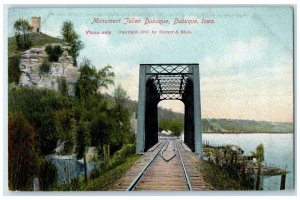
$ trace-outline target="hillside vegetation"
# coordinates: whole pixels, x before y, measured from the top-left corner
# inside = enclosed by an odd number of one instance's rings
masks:
[[[293,124],[291,123],[269,122],[265,121],[243,120],[218,119],[202,119],[202,128],[204,132],[214,132],[229,133],[233,132],[244,133],[292,133],[293,131]]]
[[[31,42],[32,40],[32,47],[41,47],[47,45],[45,44],[54,43],[63,43],[63,40],[61,39],[50,36],[44,33],[29,33],[29,38]],[[8,38],[8,56],[10,57],[14,55],[18,54],[24,50],[20,50],[17,48],[17,44],[15,36],[13,36]]]

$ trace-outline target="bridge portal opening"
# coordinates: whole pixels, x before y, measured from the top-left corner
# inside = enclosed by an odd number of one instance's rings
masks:
[[[158,104],[157,108],[158,110],[158,128],[159,136],[165,136],[169,134],[170,136],[170,131],[174,133],[172,135],[181,137],[184,132],[183,127],[184,129],[184,111],[185,107],[183,102],[180,100],[161,100]],[[169,133],[166,132],[169,131]]]
[[[199,71],[199,64],[140,64],[139,90],[138,111],[138,125],[136,147],[136,152],[141,153],[146,151],[158,142],[158,113],[157,106],[160,101],[167,100],[179,100],[183,102],[184,106],[184,142],[192,151],[197,153],[202,157],[202,138],[201,129],[200,94]]]

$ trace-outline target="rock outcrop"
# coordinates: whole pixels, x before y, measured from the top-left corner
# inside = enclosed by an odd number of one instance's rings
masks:
[[[49,62],[49,72],[43,74],[40,70],[40,67],[45,60],[49,57],[45,51],[45,47],[39,48],[32,48],[22,53],[21,54],[20,62],[19,66],[21,73],[19,84],[21,86],[38,88],[42,88],[51,89],[57,91],[60,89],[60,84],[63,78],[65,79],[68,87],[68,92],[70,95],[74,95],[75,90],[75,84],[79,77],[80,73],[78,69],[73,64],[73,57],[68,55],[67,46],[63,46],[60,44],[51,44],[52,46],[56,45],[60,45],[62,47],[63,51],[62,55],[59,57],[58,62]]]

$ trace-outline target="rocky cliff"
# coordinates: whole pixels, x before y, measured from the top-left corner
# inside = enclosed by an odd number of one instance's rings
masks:
[[[45,73],[41,73],[40,67],[45,60],[49,57],[45,51],[45,47],[39,48],[32,48],[22,53],[21,54],[20,62],[19,66],[21,73],[19,81],[19,86],[24,86],[38,88],[45,88],[54,90],[58,91],[60,88],[61,79],[65,79],[68,87],[68,92],[70,95],[74,95],[75,84],[78,79],[80,74],[78,68],[74,67],[73,62],[73,58],[68,55],[67,46],[63,46],[60,44],[51,44],[52,46],[56,45],[60,45],[62,47],[63,51],[62,55],[59,58],[57,62],[49,62],[49,72]]]

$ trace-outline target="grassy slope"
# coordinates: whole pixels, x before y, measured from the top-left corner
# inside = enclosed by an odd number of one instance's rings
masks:
[[[85,186],[80,189],[83,191],[109,191],[119,178],[121,178],[124,173],[135,163],[140,156],[136,155],[132,155],[127,158],[126,161],[111,169],[105,173],[103,174],[98,178],[91,180],[89,180],[89,183]]]
[[[227,172],[220,167],[212,163],[211,163],[204,161],[200,161],[198,165],[195,167],[199,170],[204,174],[204,180],[214,187],[215,190],[229,191],[236,190],[247,190],[241,186],[238,182],[231,178]]]
[[[63,41],[61,39],[53,37],[43,33],[38,33],[40,34],[34,33],[30,33],[29,37],[32,42],[32,47],[41,47],[47,44],[52,43],[62,43]],[[17,50],[17,46],[15,36],[8,38],[8,57],[10,57],[21,52],[22,50],[21,51]]]
[[[226,191],[247,190],[247,189],[243,187],[240,183],[231,177],[228,172],[223,169],[219,166],[214,164],[214,163],[201,160],[193,153],[192,152],[188,152],[188,157],[189,155],[191,159],[190,161],[193,165],[197,172],[201,175],[203,179],[208,185],[212,186],[213,190]]]

